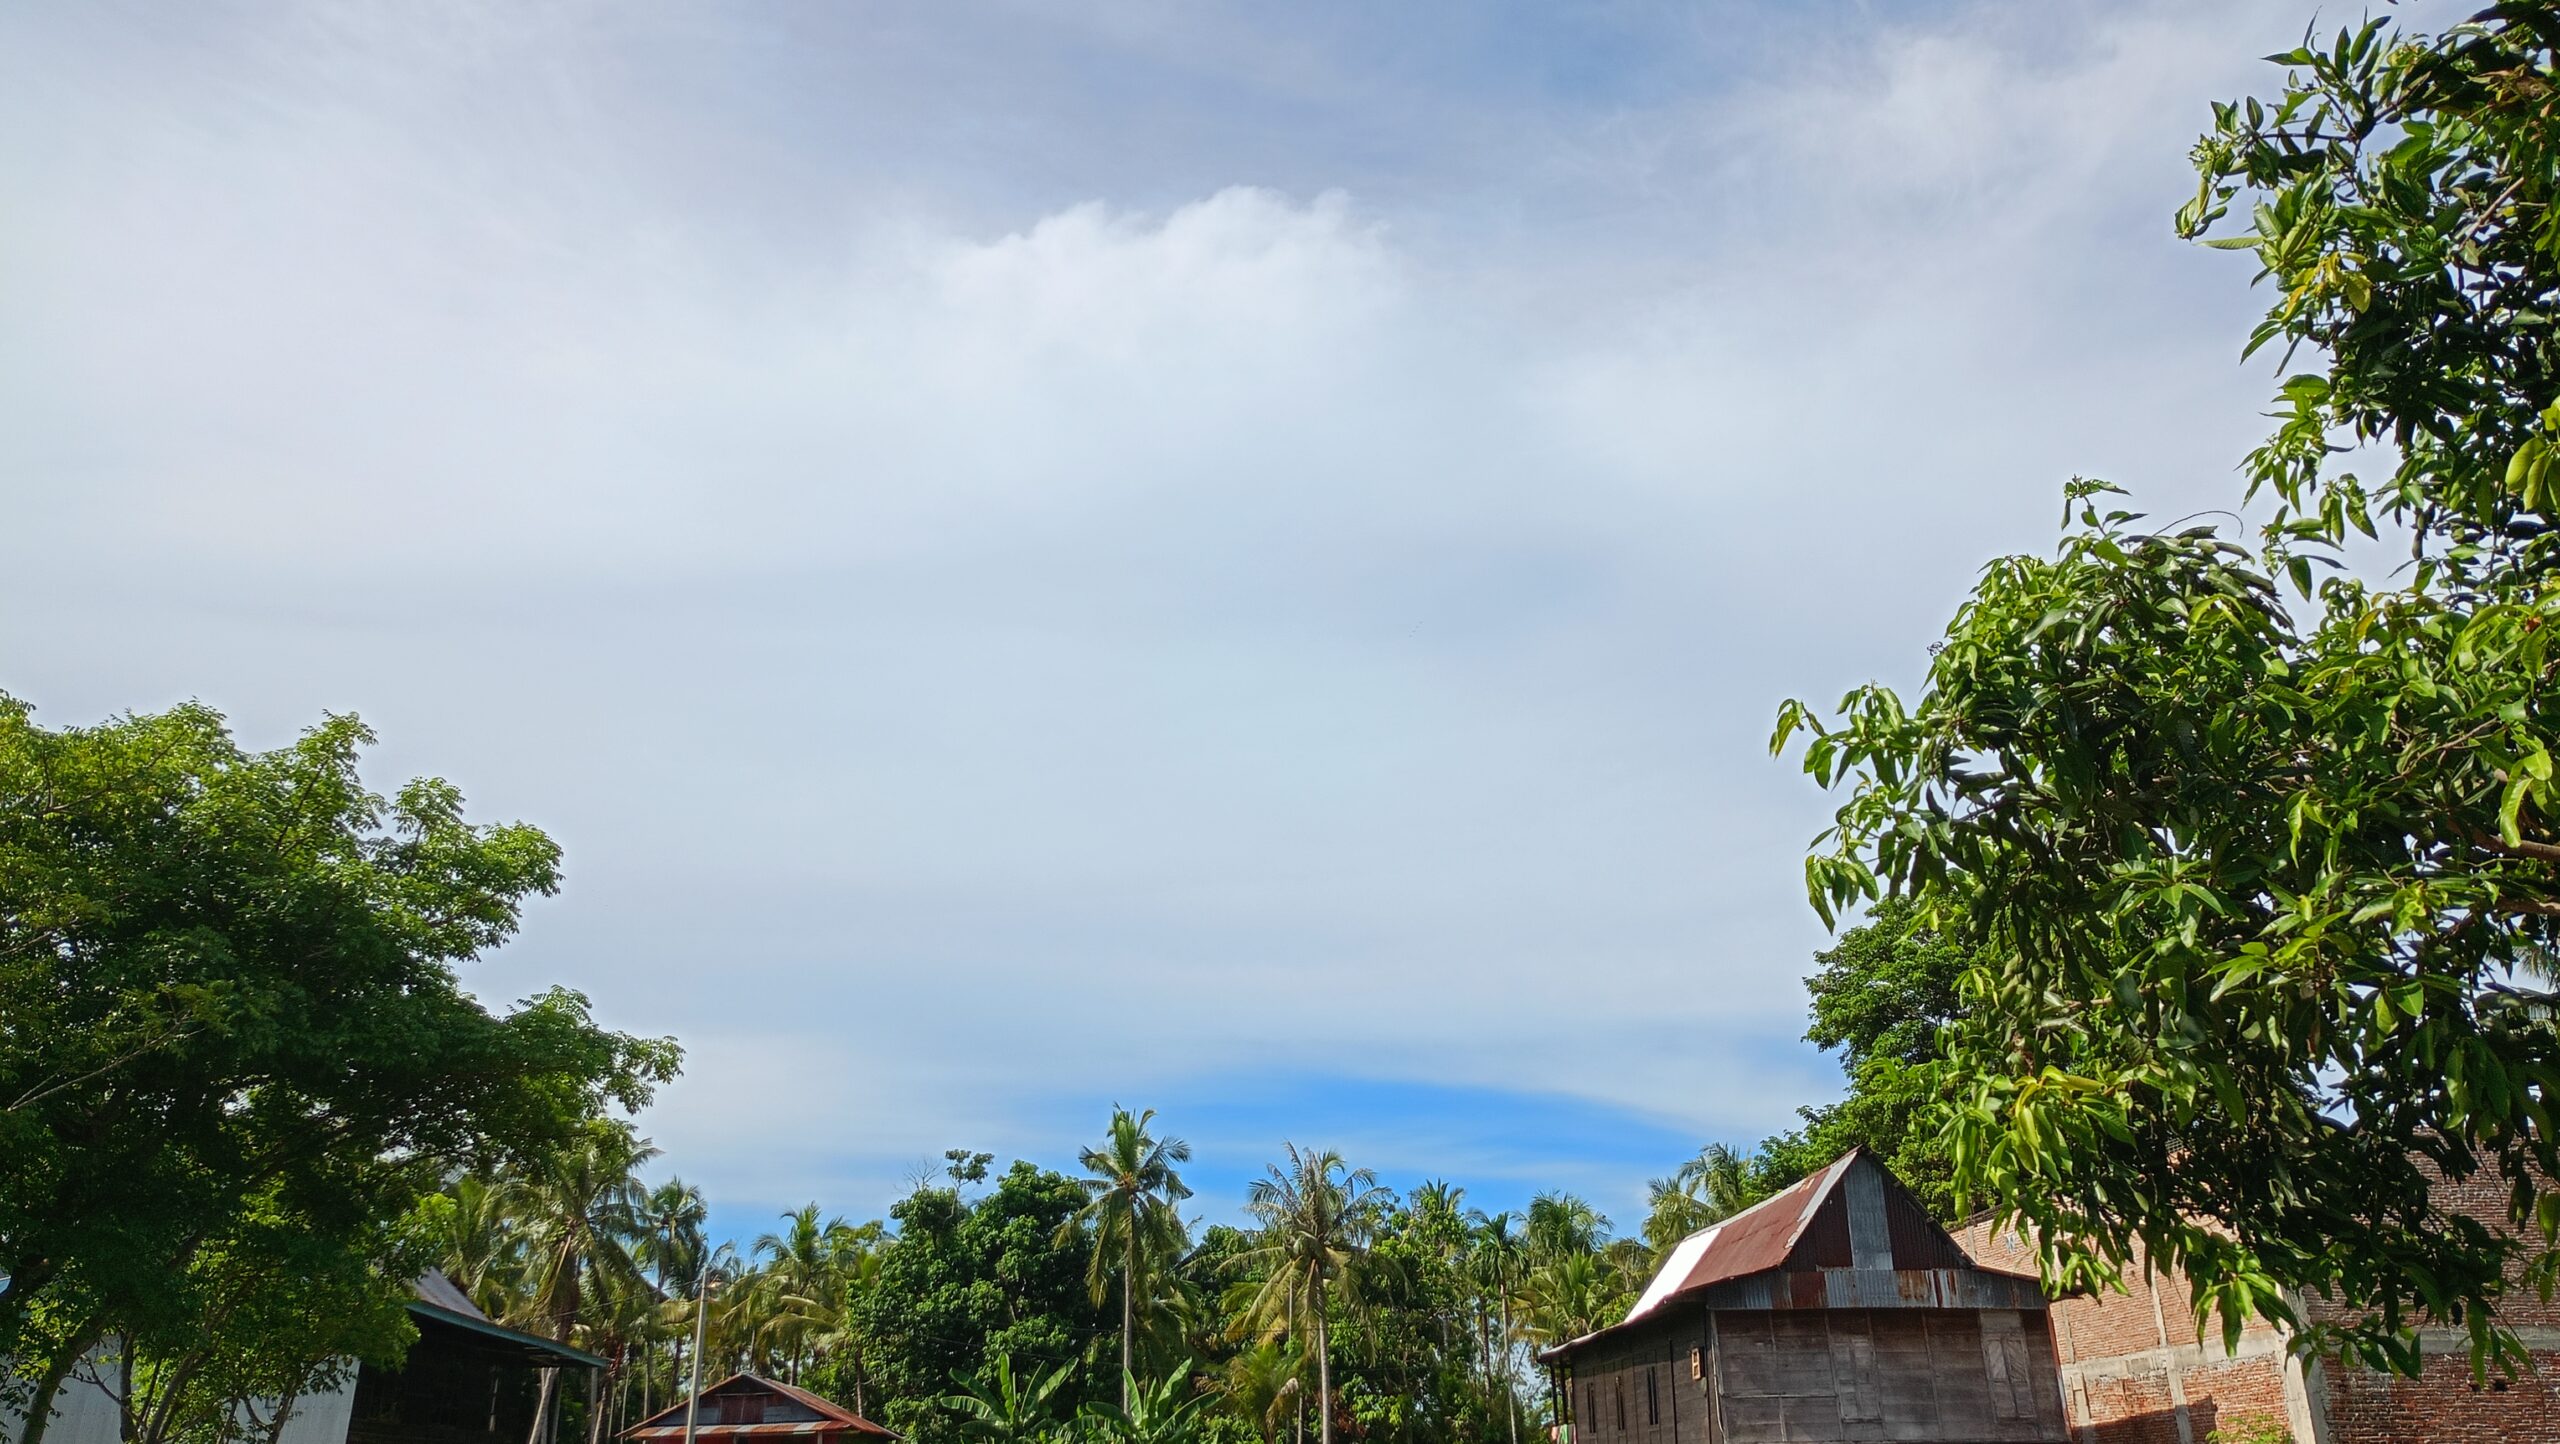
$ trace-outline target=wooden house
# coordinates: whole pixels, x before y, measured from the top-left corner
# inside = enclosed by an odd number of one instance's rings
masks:
[[[1676,1244],[1624,1321],[1545,1351],[1572,1444],[1789,1444],[1798,1441],[1918,1441],[1927,1444],[2067,1444],[2047,1299],[2032,1276],[1978,1267],[1883,1165],[1862,1149],[1764,1202]]]
[[[804,1389],[750,1373],[739,1373],[707,1388],[699,1396],[698,1409],[689,1398],[623,1431],[619,1438],[637,1444],[683,1444],[690,1410],[695,1444],[781,1444],[785,1440],[822,1444],[867,1444],[899,1438],[892,1431]]]

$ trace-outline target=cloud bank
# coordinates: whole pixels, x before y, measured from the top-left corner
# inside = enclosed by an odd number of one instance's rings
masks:
[[[2245,87],[2302,16],[2162,4],[1841,8],[1239,9],[613,8],[22,10],[0,19],[0,154],[18,202],[0,220],[0,681],[58,724],[200,696],[268,744],[329,708],[359,710],[385,733],[380,777],[431,770],[567,845],[569,888],[472,981],[494,999],[566,979],[617,1025],[684,1036],[691,1065],[646,1123],[676,1165],[741,1217],[811,1196],[870,1213],[916,1159],[959,1143],[1064,1161],[1112,1099],[1159,1107],[1231,1184],[1289,1138],[1348,1143],[1391,1176],[1460,1176],[1491,1201],[1562,1183],[1619,1208],[1696,1142],[1757,1137],[1836,1085],[1796,1037],[1815,926],[1797,867],[1824,802],[1762,747],[1778,699],[1910,675],[1982,559],[2046,541],[2065,476],[2106,474],[2168,511],[2223,498],[2269,382],[2234,361],[2252,307],[2243,270],[2167,235],[2204,100]]]

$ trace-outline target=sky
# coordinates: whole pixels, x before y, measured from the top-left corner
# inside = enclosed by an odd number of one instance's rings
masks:
[[[951,1146],[1066,1167],[1122,1102],[1192,1143],[1202,1216],[1225,1218],[1284,1141],[1337,1149],[1397,1187],[1440,1176],[1490,1210],[1570,1187],[1632,1230],[1645,1182],[1709,1141],[1750,1143],[1839,1092],[1837,1065],[1804,1043],[1804,977],[1828,936],[1805,902],[1800,865],[1831,804],[1765,744],[1781,700],[1917,679],[1931,641],[1991,556],[2050,545],[2067,477],[2106,476],[2163,516],[2228,505],[2276,376],[2239,353],[2257,311],[2248,260],[2170,234],[2208,101],[2269,86],[2313,11],[2285,3],[1074,3],[98,4],[0,7],[0,683],[59,727],[201,699],[261,748],[345,710],[379,730],[370,779],[450,778],[480,819],[534,822],[566,848],[566,886],[465,980],[494,1006],[566,983],[614,1027],[681,1038],[688,1063],[641,1124],[734,1233],[801,1202],[876,1217]]]

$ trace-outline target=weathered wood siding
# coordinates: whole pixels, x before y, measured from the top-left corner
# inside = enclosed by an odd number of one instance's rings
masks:
[[[2051,1346],[2039,1312],[1895,1309],[1723,1310],[1714,1316],[1723,1444],[1794,1444],[1800,1441],[1926,1441],[1930,1444],[2048,1444],[2066,1440]]]
[[[1705,1315],[1683,1310],[1678,1317],[1664,1319],[1660,1327],[1637,1330],[1575,1362],[1570,1401],[1578,1444],[1722,1444],[1722,1435],[1715,1430],[1712,1388],[1714,1373],[1709,1361]],[[1696,1373],[1692,1372],[1691,1349],[1698,1350]]]

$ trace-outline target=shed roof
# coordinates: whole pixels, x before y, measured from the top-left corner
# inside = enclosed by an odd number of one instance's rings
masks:
[[[555,1340],[492,1322],[441,1270],[429,1269],[412,1282],[414,1297],[407,1307],[410,1313],[423,1320],[446,1324],[478,1335],[531,1365],[546,1367],[605,1367],[605,1359]]]

